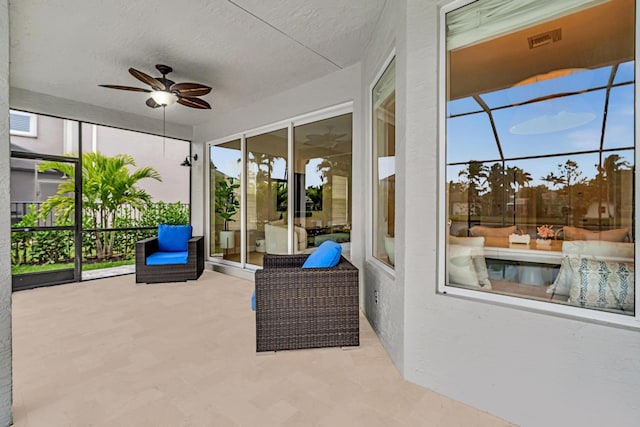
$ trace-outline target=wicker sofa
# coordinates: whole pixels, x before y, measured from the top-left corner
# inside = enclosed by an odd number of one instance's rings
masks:
[[[337,267],[304,269],[300,268],[309,254],[283,255],[266,254],[263,259],[263,269],[256,271],[255,280],[256,314],[256,346],[258,352],[322,347],[340,347],[359,346],[359,297],[358,270],[342,256]]]
[[[188,240],[188,255],[186,264],[146,265],[146,260],[149,255],[155,253],[159,250],[157,237],[152,237],[136,242],[136,283],[153,283],[176,282],[191,280],[197,280],[204,271],[204,236],[195,236]]]

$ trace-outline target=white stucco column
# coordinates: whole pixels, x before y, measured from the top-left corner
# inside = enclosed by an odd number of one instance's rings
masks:
[[[0,0],[0,426],[8,426],[12,424],[12,347],[11,324],[11,272],[10,249],[10,186],[9,179],[10,173],[9,114],[9,35],[8,0]]]

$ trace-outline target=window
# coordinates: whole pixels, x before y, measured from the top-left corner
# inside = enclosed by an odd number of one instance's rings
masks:
[[[11,110],[10,111],[10,135],[30,137],[37,137],[37,117],[35,114]]]
[[[502,301],[533,301],[534,307],[625,323],[622,317],[635,318],[635,195],[635,75],[634,0],[589,1],[585,0],[539,1],[480,0],[458,7],[462,2],[443,10],[444,28],[442,123],[443,198],[441,208],[447,239],[441,243],[444,255],[440,290]]]
[[[395,58],[392,59],[372,89],[372,108],[373,172],[373,253],[374,257],[393,268],[395,261],[394,253],[395,227]]]

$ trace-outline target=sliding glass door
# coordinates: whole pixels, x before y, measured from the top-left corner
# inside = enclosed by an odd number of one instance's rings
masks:
[[[350,250],[351,206],[352,143],[351,139],[352,113],[338,116],[294,127],[294,147],[295,169],[294,179],[295,225],[305,232],[307,237],[304,245],[309,252],[326,240],[332,240],[343,245],[343,253],[347,255]]]
[[[263,253],[288,254],[288,181],[287,177],[288,163],[288,129],[280,129],[274,131],[246,138],[247,150],[247,226],[246,243],[247,263],[261,266]]]
[[[240,262],[240,246],[241,216],[240,212],[242,168],[241,140],[234,140],[210,148],[210,212],[210,228],[211,232],[210,247],[210,253],[230,261]]]
[[[310,253],[325,240],[332,240],[342,244],[344,256],[350,256],[352,181],[352,114],[343,108],[335,111],[344,114],[307,117],[277,126],[211,145],[209,182],[210,194],[209,211],[210,257],[215,260],[230,261],[241,265],[262,266],[264,254]],[[231,242],[223,235],[228,231],[232,232]],[[226,194],[220,194],[221,185],[228,190]]]

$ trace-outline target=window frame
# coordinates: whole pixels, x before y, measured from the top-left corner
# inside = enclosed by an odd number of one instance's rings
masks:
[[[371,208],[370,213],[367,217],[367,229],[370,230],[370,238],[367,244],[366,258],[367,262],[372,263],[392,277],[395,277],[395,267],[388,264],[376,257],[374,253],[375,227],[374,210],[377,206],[377,184],[376,169],[373,164],[377,161],[374,137],[375,118],[373,93],[374,89],[392,62],[397,59],[395,46],[389,53],[378,69],[369,86],[367,103],[368,109],[368,117],[369,121],[368,126],[369,130],[368,147],[370,151],[368,166],[370,172],[366,175],[369,177],[369,205]],[[394,91],[397,91],[397,79],[395,79],[394,86]]]
[[[448,227],[447,221],[446,142],[446,102],[447,72],[446,15],[453,10],[463,7],[478,0],[456,0],[440,7],[438,22],[439,39],[438,44],[438,167],[438,194],[437,209],[438,213],[437,228],[437,282],[436,293],[445,296],[449,295],[477,301],[568,318],[640,329],[640,287],[637,282],[638,276],[635,267],[639,265],[640,256],[637,244],[634,256],[635,315],[633,316],[580,307],[560,304],[488,292],[484,292],[446,285],[446,270]],[[637,62],[639,49],[638,36],[638,24],[640,16],[640,7],[636,6],[635,11],[636,33],[634,78],[637,83],[639,72]],[[637,166],[640,156],[637,144],[639,133],[637,100],[634,117],[635,123],[634,159]],[[635,207],[634,222],[638,225],[638,198],[640,190],[635,184]],[[640,90],[635,83],[635,100],[640,99]],[[637,243],[637,233],[632,238]]]

